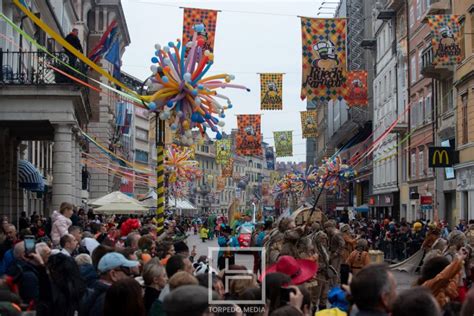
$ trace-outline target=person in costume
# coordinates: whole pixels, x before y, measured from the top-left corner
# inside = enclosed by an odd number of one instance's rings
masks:
[[[221,249],[218,255],[218,266],[219,270],[223,270],[226,265],[227,260],[229,266],[235,264],[235,255],[231,248],[238,248],[239,244],[237,238],[234,236],[232,236],[232,231],[231,227],[225,224],[221,224],[220,232],[220,236],[218,238],[218,244]]]
[[[252,236],[255,231],[255,223],[252,222],[252,212],[248,210],[245,214],[244,218],[244,222],[239,225],[236,229],[237,234],[240,246],[243,248],[251,246]]]
[[[336,285],[340,283],[340,272],[342,261],[342,254],[345,247],[345,242],[343,237],[340,231],[336,227],[336,222],[333,220],[328,220],[324,225],[325,231],[328,237],[329,241],[330,265],[336,270],[336,274],[334,275],[332,280],[331,285]]]
[[[264,246],[266,249],[266,264],[268,265],[276,263],[280,255],[282,248],[284,240],[284,235],[286,230],[292,229],[296,227],[294,219],[290,218],[283,218],[278,222],[278,227],[272,230],[265,238],[264,242]]]

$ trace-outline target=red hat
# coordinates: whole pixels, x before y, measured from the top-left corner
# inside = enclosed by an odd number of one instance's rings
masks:
[[[298,285],[303,283],[309,280],[317,274],[318,266],[316,262],[311,260],[305,259],[296,259],[291,256],[281,256],[276,263],[267,268],[265,272],[260,276],[260,282],[267,274],[276,272],[285,274],[291,277],[293,285]]]

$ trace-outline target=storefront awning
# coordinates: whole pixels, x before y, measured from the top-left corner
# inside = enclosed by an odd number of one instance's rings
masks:
[[[368,208],[367,204],[363,204],[363,205],[353,208],[356,210],[354,211],[361,212],[368,212],[369,210],[369,206]]]
[[[45,183],[43,177],[37,168],[30,162],[26,160],[18,160],[18,165],[19,187],[34,192],[43,192]]]

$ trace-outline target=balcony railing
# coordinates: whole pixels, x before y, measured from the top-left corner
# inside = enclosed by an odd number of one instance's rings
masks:
[[[66,73],[78,76],[72,70],[51,56],[43,52],[6,51],[3,51],[0,47],[0,83],[10,85],[43,85],[73,83],[71,79],[64,75],[52,69],[54,67]],[[80,70],[85,70],[81,63],[73,60],[71,61],[66,53],[62,52],[53,52],[52,55],[66,63],[72,62],[73,67]]]
[[[422,51],[422,62],[421,73],[424,77],[431,78],[439,80],[442,80],[451,76],[453,72],[454,68],[447,66],[437,66],[433,65],[434,51],[431,45]]]

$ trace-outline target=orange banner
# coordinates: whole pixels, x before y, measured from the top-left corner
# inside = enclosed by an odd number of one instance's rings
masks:
[[[347,94],[345,98],[346,101],[349,106],[367,106],[368,104],[367,81],[368,75],[367,71],[363,70],[356,70],[348,73],[348,90]]]
[[[198,28],[198,41],[203,41],[203,51],[208,50],[213,52],[214,48],[214,44],[217,21],[217,15],[218,11],[213,10],[190,8],[184,8],[183,23],[183,35],[182,40],[184,45],[191,41],[193,36],[194,30]]]
[[[261,131],[261,115],[237,115],[238,127],[238,132],[236,138],[236,151],[238,155],[247,156],[262,156]]]

